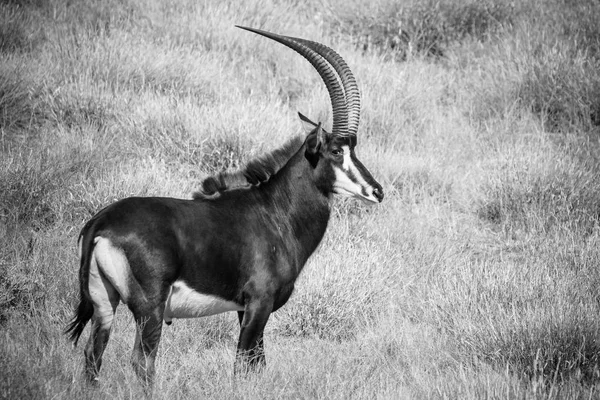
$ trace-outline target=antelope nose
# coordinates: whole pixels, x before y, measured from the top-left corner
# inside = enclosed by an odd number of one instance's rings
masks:
[[[374,188],[373,193],[373,195],[377,198],[379,202],[383,202],[382,201],[384,197],[384,194],[382,188],[378,187],[380,188]]]

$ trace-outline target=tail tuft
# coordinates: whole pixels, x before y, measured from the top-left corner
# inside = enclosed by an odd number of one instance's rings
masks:
[[[80,269],[79,273],[80,289],[80,301],[75,315],[65,330],[65,334],[69,335],[69,339],[74,342],[75,347],[87,323],[92,317],[94,313],[94,308],[89,291],[89,271],[93,248],[94,227],[95,217],[87,223],[82,230],[78,242],[80,246]]]
[[[71,321],[64,332],[69,336],[70,340],[74,342],[74,346],[77,346],[78,341],[88,321],[92,318],[94,311],[93,304],[88,300],[83,297],[80,301],[76,314]]]

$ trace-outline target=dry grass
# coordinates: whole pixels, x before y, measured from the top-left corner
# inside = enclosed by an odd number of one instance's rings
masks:
[[[336,198],[332,221],[322,245],[306,267],[288,304],[272,316],[266,332],[268,367],[261,375],[231,376],[238,327],[235,314],[178,322],[165,329],[158,362],[157,398],[520,398],[533,399],[594,398],[599,388],[600,183],[598,149],[600,82],[598,27],[600,8],[595,1],[480,2],[451,0],[400,5],[386,0],[366,3],[253,0],[248,2],[100,1],[5,1],[0,7],[0,325],[0,398],[139,398],[143,393],[129,366],[134,326],[126,309],[119,310],[98,390],[81,385],[82,349],[71,350],[62,332],[77,299],[76,237],[81,225],[105,204],[130,195],[190,196],[205,175],[237,166],[300,132],[296,110],[326,122],[330,118],[327,94],[317,74],[288,49],[233,28],[236,23],[321,41],[339,50],[353,68],[364,94],[358,155],[384,186],[387,199],[375,209]]]

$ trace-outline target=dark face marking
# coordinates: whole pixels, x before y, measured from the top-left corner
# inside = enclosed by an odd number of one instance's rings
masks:
[[[371,204],[381,202],[383,198],[383,191],[381,185],[375,180],[367,169],[358,159],[354,151],[357,143],[357,136],[334,136],[328,133],[325,139],[325,145],[321,147],[320,158],[324,163],[328,165],[334,176],[333,183],[331,187],[332,192],[338,194],[351,197],[356,197]]]

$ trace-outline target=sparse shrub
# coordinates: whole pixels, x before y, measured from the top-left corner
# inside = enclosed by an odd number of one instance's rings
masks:
[[[237,323],[232,323],[232,318],[227,318],[229,315],[219,315],[202,322],[202,332],[199,336],[202,340],[203,345],[208,349],[221,344],[231,345],[236,343],[239,327]]]
[[[47,0],[2,0],[2,3],[5,5],[15,6],[24,8],[28,7],[35,8],[41,8],[49,3],[48,2]]]
[[[380,3],[377,8],[360,4],[329,11],[335,16],[331,17],[333,30],[352,37],[357,46],[365,50],[387,53],[398,59],[405,59],[408,55],[420,54],[428,56],[443,56],[446,48],[450,43],[462,40],[467,37],[483,41],[501,28],[511,24],[515,13],[513,5],[507,3],[470,1],[457,3],[449,1],[442,2],[430,0],[423,2],[416,1],[400,3],[391,1]]]
[[[47,315],[27,315],[27,318],[17,319],[12,322],[12,329],[4,332],[0,340],[0,391],[3,399],[40,399],[48,397],[48,385],[55,384],[56,371],[64,367],[65,358],[60,349],[60,341],[55,339],[52,334],[56,327],[55,322]],[[80,398],[89,398],[89,392],[86,396],[82,390],[78,394],[73,396]],[[65,386],[70,381],[59,378]],[[69,388],[68,392],[72,395],[73,390]]]
[[[418,168],[411,170],[405,170],[398,175],[393,182],[393,187],[397,190],[399,195],[405,202],[412,203],[419,203],[428,198],[434,198],[442,203],[451,198],[452,192],[452,187],[451,183],[445,182],[441,179],[429,168]]]
[[[586,57],[598,59],[600,56],[600,26],[597,19],[600,18],[600,3],[594,0],[553,0],[540,5],[540,11],[545,15],[536,22],[543,26],[551,38],[555,36],[569,43],[573,48],[574,52],[579,52],[584,53]]]
[[[332,260],[318,255],[319,260],[315,262],[318,271],[305,272],[312,277],[301,276],[302,282],[298,282],[296,291],[288,303],[273,316],[274,320],[272,324],[274,331],[283,336],[304,337],[311,337],[340,342],[353,339],[364,324],[372,320],[382,299],[386,295],[389,271],[379,268],[377,257],[363,253],[360,248],[355,248],[349,243],[360,242],[359,234],[356,232],[340,244],[338,251],[351,252],[354,266],[347,265],[337,259]],[[331,252],[335,254],[335,248]]]
[[[568,132],[578,129],[586,132],[594,127],[600,125],[600,61],[587,58],[581,53],[573,54],[571,48],[565,48],[559,44],[552,48],[542,46],[535,59],[526,74],[518,90],[518,97],[523,104],[541,117],[545,124],[546,130]]]
[[[213,174],[227,170],[234,170],[239,168],[248,160],[246,159],[247,149],[244,142],[239,137],[233,136],[217,136],[204,143],[202,150],[202,157],[199,166],[209,174]]]
[[[534,233],[545,234],[551,232],[554,228],[567,226],[576,231],[590,234],[600,222],[600,187],[595,170],[571,171],[558,169],[539,174],[526,175],[522,177],[508,177],[498,186],[490,189],[488,200],[479,207],[477,211],[479,217],[487,221],[500,225],[509,232],[520,230]]]
[[[93,36],[111,35],[113,29],[126,29],[131,27],[139,11],[135,2],[110,0],[105,1],[97,0],[84,0],[86,1],[68,2],[62,2],[58,3],[53,11],[57,19],[68,23],[73,31],[77,31],[84,32],[88,35]]]
[[[0,53],[26,52],[34,50],[42,41],[42,34],[39,28],[39,23],[32,13],[28,12],[21,7],[7,4],[0,4]]]
[[[499,227],[504,236],[501,251],[507,261],[489,268],[478,268],[480,282],[473,285],[473,291],[477,294],[471,314],[481,315],[482,327],[467,329],[460,325],[461,337],[469,351],[482,354],[483,358],[500,370],[505,369],[529,381],[547,385],[570,380],[587,384],[600,381],[600,350],[597,293],[600,278],[597,267],[598,251],[598,229],[600,225],[600,187],[596,163],[566,161],[562,159],[540,169],[539,160],[531,170],[506,173],[499,184],[488,192],[489,198],[477,211],[480,218]],[[504,284],[488,285],[489,274],[500,274]]]
[[[7,321],[13,313],[23,313],[29,315],[35,312],[36,308],[43,300],[45,292],[37,277],[33,278],[13,268],[9,268],[4,261],[0,259],[0,326]]]
[[[55,222],[57,217],[51,201],[52,195],[59,183],[51,173],[45,173],[34,167],[6,171],[0,175],[0,211],[10,224],[30,224],[38,229],[49,226]]]
[[[7,64],[0,63],[0,129],[12,134],[17,131],[27,131],[31,128],[38,127],[44,117],[43,111],[41,110],[39,96],[26,74],[26,67],[25,63]]]
[[[496,335],[492,335],[488,338],[481,337],[477,339],[482,344],[489,345],[480,349],[487,360],[500,368],[508,366],[511,371],[519,376],[536,381],[554,382],[574,379],[579,382],[594,383],[600,381],[600,343],[598,339],[600,332],[600,328],[594,318],[590,318],[582,314],[582,309],[569,311],[557,311],[559,316],[540,318],[533,321],[524,323],[521,327],[496,326]],[[496,339],[490,342],[490,338]]]
[[[214,127],[215,133],[209,134],[209,138],[203,138],[199,133],[195,131],[187,116],[173,111],[169,113],[161,112],[157,115],[148,117],[144,122],[140,134],[134,137],[137,148],[149,151],[155,156],[161,156],[170,163],[176,162],[198,166],[204,173],[213,174],[230,169],[236,169],[243,165],[248,159],[249,147],[246,142],[235,132],[229,132],[227,127]]]
[[[514,4],[510,3],[494,1],[469,1],[456,5],[448,5],[446,12],[448,35],[455,40],[460,40],[467,37],[482,41],[486,40],[490,35],[496,33],[502,28],[507,27],[512,25],[517,14]]]
[[[457,286],[450,281],[441,281],[442,295],[439,301],[444,303],[444,322],[464,352],[470,355],[474,354],[500,371],[508,371],[523,382],[544,387],[572,382],[588,385],[600,382],[600,325],[596,316],[600,312],[597,293],[600,277],[597,262],[600,251],[598,230],[588,235],[572,229],[565,223],[549,235],[529,234],[525,241],[515,237],[507,238],[496,251],[502,252],[502,262],[495,257],[486,257],[453,270],[453,279],[466,279],[470,281]],[[456,296],[456,290],[468,292],[469,296]]]
[[[131,71],[122,71],[122,74],[117,74],[118,84],[124,87],[128,87],[137,92],[150,91],[167,95],[172,95],[176,96],[184,93],[188,93],[193,90],[195,85],[187,80],[188,71],[186,67],[176,63],[164,65],[159,65],[153,64],[151,60],[148,60]],[[200,88],[197,92],[200,93]]]
[[[356,298],[350,299],[342,295],[333,284],[325,284],[322,288],[304,292],[291,303],[287,304],[285,309],[278,313],[276,332],[284,336],[310,337],[338,341],[344,341],[353,338],[357,332],[357,327],[368,306],[368,299],[362,299]],[[366,300],[365,304],[358,304],[362,300]],[[285,318],[278,317],[285,313]],[[352,300],[352,305],[346,301]]]
[[[363,50],[391,54],[394,59],[403,59],[412,54],[421,53],[428,55],[442,55],[444,43],[441,15],[437,12],[428,12],[425,6],[401,4],[388,2],[375,9],[364,9],[355,4],[351,7],[336,10],[331,12],[336,16],[332,20],[332,30],[337,31],[344,35],[350,36],[356,45]]]
[[[519,55],[513,59],[523,75],[516,90],[516,99],[526,109],[532,111],[542,119],[547,130],[555,132],[589,131],[600,125],[600,26],[597,21],[600,17],[600,3],[592,0],[575,1],[567,0],[555,0],[541,3],[530,2],[526,8],[530,12],[524,13],[518,26],[511,39],[519,46],[514,49]],[[540,17],[533,17],[534,13]]]
[[[17,362],[17,357],[14,357],[13,352],[6,352],[0,352],[0,361],[2,365],[0,368],[0,393],[7,399],[34,399],[43,397],[43,386],[42,381],[32,380],[30,373],[21,362]]]
[[[98,94],[94,95],[75,94],[71,93],[67,95],[48,96],[45,100],[48,108],[48,112],[55,123],[62,125],[68,128],[76,128],[82,126],[92,126],[101,131],[105,129],[111,123],[115,116],[112,110],[112,106],[106,98]]]
[[[197,345],[206,348],[212,348],[219,345],[234,346],[237,344],[239,329],[239,324],[237,320],[237,315],[233,314],[221,314],[195,321],[182,321],[179,323],[192,324],[197,324],[194,330],[193,340],[198,342]]]
[[[33,152],[26,148],[19,148],[6,152],[0,162],[0,221],[10,228],[18,227],[19,230],[45,230],[66,219],[79,222],[82,217],[88,217],[93,207],[84,200],[90,196],[79,196],[78,193],[81,189],[80,180],[86,179],[88,174],[100,165],[111,160],[99,155],[91,149],[86,149],[77,141],[64,143],[55,137],[46,136],[47,132],[42,132],[39,145],[44,150]],[[77,187],[71,187],[70,180],[74,177],[78,178]]]
[[[467,81],[469,92],[476,94],[470,112],[475,121],[484,121],[509,114],[515,116],[523,112],[535,114],[544,124],[545,129],[552,132],[570,133],[574,131],[587,132],[600,126],[600,60],[595,49],[600,37],[593,29],[600,29],[595,21],[600,14],[600,7],[589,5],[587,1],[580,2],[598,10],[588,10],[594,17],[585,13],[586,7],[562,4],[567,0],[558,0],[537,4],[531,1],[522,5],[515,25],[484,51],[476,49],[458,57],[469,57],[467,62],[478,67],[472,72],[482,79],[478,82]],[[532,17],[534,13],[539,14],[539,18]],[[594,18],[594,23],[587,22]]]
[[[32,316],[42,307],[47,295],[43,282],[44,278],[30,269],[30,265],[39,244],[29,231],[22,226],[18,229],[6,228],[0,234],[0,327],[13,316]],[[0,223],[3,217],[0,213]]]

